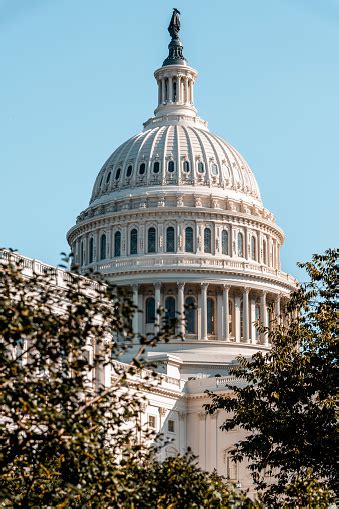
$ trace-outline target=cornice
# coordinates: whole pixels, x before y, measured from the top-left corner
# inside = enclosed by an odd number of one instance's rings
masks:
[[[200,276],[202,274],[211,274],[210,278],[211,282],[210,284],[221,284],[225,282],[223,278],[220,282],[216,278],[216,274],[227,279],[227,277],[232,276],[238,277],[241,276],[247,280],[247,284],[251,284],[251,280],[262,285],[268,284],[277,286],[277,293],[283,289],[288,293],[294,290],[296,283],[292,277],[290,281],[282,281],[279,277],[279,273],[274,275],[254,274],[250,272],[243,272],[232,269],[225,269],[216,267],[210,268],[200,268],[189,266],[171,267],[161,266],[152,267],[138,266],[138,268],[118,272],[116,268],[110,273],[101,272],[104,277],[108,279],[113,278],[116,284],[119,284],[117,277],[124,279],[128,276],[134,277],[139,274],[141,279],[143,278],[145,274],[174,274],[178,275],[172,278],[174,283],[181,274],[195,274]],[[236,282],[230,281],[231,286],[237,286]],[[239,287],[245,282],[239,281]],[[192,281],[190,282],[193,284],[196,282]]]
[[[224,210],[218,209],[189,207],[186,206],[182,207],[151,207],[144,209],[139,209],[123,210],[115,212],[108,212],[100,216],[96,216],[83,220],[71,228],[67,234],[67,239],[71,243],[75,240],[76,236],[82,234],[120,222],[139,222],[141,223],[151,217],[153,219],[173,218],[177,219],[194,218],[195,221],[219,221],[224,222],[226,217],[229,223],[242,225],[246,227],[255,228],[274,236],[282,244],[284,240],[284,234],[282,229],[270,220],[258,216],[250,215],[246,213],[232,210]]]

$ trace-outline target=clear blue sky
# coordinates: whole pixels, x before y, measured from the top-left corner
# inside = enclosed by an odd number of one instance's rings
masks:
[[[282,256],[283,269],[302,278],[295,265],[298,260],[308,260],[312,254],[338,244],[339,59],[339,0],[210,0],[182,0],[177,4],[167,0],[128,1],[100,0],[0,0],[0,92],[1,246],[17,248],[25,255],[53,264],[60,262],[59,252],[68,250],[64,234],[74,223],[77,214],[87,206],[95,178],[102,164],[119,144],[142,129],[142,122],[150,117],[156,105],[157,93],[153,73],[166,56],[169,39],[167,28],[173,6],[182,11],[182,36],[185,57],[200,72],[195,92],[195,100],[200,116],[208,120],[210,129],[234,145],[247,159],[258,180],[265,206],[272,211],[286,235]]]

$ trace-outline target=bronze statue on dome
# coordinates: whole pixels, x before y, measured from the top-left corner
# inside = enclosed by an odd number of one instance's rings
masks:
[[[180,11],[173,7],[173,11],[169,26],[168,27],[168,31],[173,39],[177,39],[180,29]]]

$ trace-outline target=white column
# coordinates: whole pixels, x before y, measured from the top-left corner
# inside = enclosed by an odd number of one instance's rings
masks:
[[[234,315],[235,321],[234,319],[235,331],[235,340],[238,344],[240,341],[240,332],[241,334],[240,327],[240,296],[235,296],[234,301]]]
[[[281,311],[280,307],[281,299],[281,294],[277,295],[275,302],[275,307],[276,323],[279,324],[280,324],[280,317]]]
[[[181,102],[181,77],[179,76],[177,76],[177,81],[176,85],[177,89],[177,97],[176,102]]]
[[[161,80],[162,96],[162,103],[165,103],[166,99],[166,91],[165,82],[165,78],[162,78]]]
[[[158,310],[160,306],[161,294],[161,284],[162,283],[158,282],[154,284],[155,290],[155,325],[158,329],[159,325],[159,317]]]
[[[178,327],[178,333],[182,335],[184,338],[185,334],[185,326],[184,305],[184,287],[185,283],[183,282],[177,282],[178,296],[178,318],[179,322]]]
[[[187,75],[184,79],[184,103],[188,103],[188,80]]]
[[[161,103],[162,99],[162,87],[161,89],[162,85],[161,80],[159,80],[158,83],[158,107]]]
[[[194,101],[194,97],[193,93],[194,85],[193,87],[194,83],[192,79],[191,82],[191,88],[190,86],[191,90],[191,101],[192,105]]]
[[[246,343],[249,343],[249,288],[244,288],[243,297],[243,329],[244,339]]]
[[[203,340],[207,340],[207,293],[208,283],[201,283],[201,339]]]
[[[86,266],[88,263],[89,265],[89,234],[86,234],[85,252],[85,258],[84,258]]]
[[[251,343],[254,344],[256,343],[256,335],[255,316],[255,309],[256,303],[254,298],[252,298],[250,302],[250,314],[251,316],[250,321],[251,319],[250,326],[250,333]]]
[[[217,313],[216,317],[217,333],[217,338],[219,341],[223,339],[223,303],[221,291],[217,290]]]
[[[267,311],[266,298],[267,292],[263,291],[261,295],[260,301],[261,311],[261,322],[264,327],[268,327],[268,315]],[[265,345],[268,345],[268,337],[266,333],[263,336],[263,341]]]
[[[100,259],[100,238],[99,231],[97,231],[96,234],[96,242],[95,257],[95,261],[98,263]]]
[[[138,309],[136,309],[135,310],[133,316],[132,325],[135,336],[137,336],[139,332],[138,328],[139,316]],[[137,307],[138,308],[139,304],[138,289],[138,284],[134,284],[133,286],[132,284],[133,298],[133,305]]]
[[[168,80],[168,102],[173,102],[173,86],[172,77],[169,77]]]
[[[223,319],[224,325],[224,337],[225,341],[229,341],[229,287],[228,285],[224,285],[223,292],[223,315],[224,321]]]

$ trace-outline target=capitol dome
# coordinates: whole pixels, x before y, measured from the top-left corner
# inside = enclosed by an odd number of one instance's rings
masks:
[[[258,334],[254,324],[258,319],[267,327],[295,286],[295,280],[280,269],[280,251],[285,236],[271,213],[263,205],[256,180],[247,162],[230,144],[209,131],[207,122],[198,116],[194,103],[194,86],[198,72],[187,64],[177,30],[172,28],[169,55],[154,74],[157,85],[157,105],[153,116],[143,123],[143,131],[119,146],[103,165],[95,181],[89,205],[78,217],[76,224],[68,233],[68,240],[82,274],[92,269],[132,293],[134,303],[144,312],[134,317],[134,330],[142,334],[154,331],[157,324],[156,308],[163,306],[169,316],[186,315],[186,325],[180,324],[177,330],[186,338],[185,346],[178,347],[177,338],[160,348],[185,358],[187,376],[198,357],[200,363],[216,361],[222,348],[225,370],[227,364],[240,350],[249,355],[256,350],[269,348],[267,336]],[[188,306],[196,308],[185,312]]]
[[[262,206],[258,186],[254,176],[246,161],[234,148],[219,137],[209,132],[207,128],[195,127],[194,122],[180,121],[174,122],[162,122],[156,127],[151,128],[147,126],[143,132],[131,138],[114,151],[100,171],[94,186],[91,201],[91,205],[108,202],[118,196],[128,195],[137,188],[139,193],[146,187],[154,193],[163,191],[162,187],[175,186],[181,189],[190,187],[191,191],[204,189],[207,194],[212,187],[216,196],[241,199],[251,204]]]

